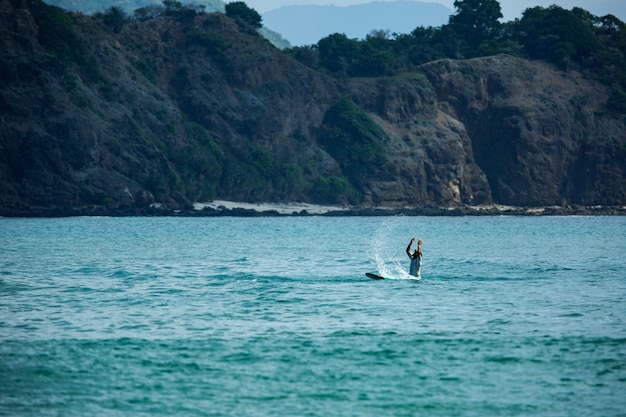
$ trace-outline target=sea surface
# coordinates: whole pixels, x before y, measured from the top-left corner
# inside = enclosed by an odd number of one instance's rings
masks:
[[[529,416],[626,416],[626,217],[416,217],[144,218],[85,217],[52,219],[0,219],[0,415],[15,416]],[[409,260],[404,251],[412,236],[424,240],[422,280],[406,279]],[[368,279],[365,272],[377,272],[394,279],[381,281]]]

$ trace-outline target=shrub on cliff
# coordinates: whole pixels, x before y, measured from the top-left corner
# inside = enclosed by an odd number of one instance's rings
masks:
[[[199,201],[215,199],[216,193],[216,185],[222,173],[222,166],[224,158],[224,153],[210,136],[204,127],[198,124],[189,121],[185,127],[187,138],[187,143],[172,153],[172,158],[183,181],[186,194],[190,195],[195,199]]]
[[[330,176],[328,177],[322,177],[318,178],[313,187],[313,193],[316,197],[318,202],[324,204],[339,204],[344,205],[348,203],[354,204],[358,203],[358,198],[359,196],[355,189],[351,186],[345,178],[334,176]]]
[[[385,162],[385,156],[384,141],[386,136],[383,130],[362,110],[358,108],[350,98],[344,96],[327,113],[323,122],[323,129],[320,139],[320,145],[339,162],[346,176],[356,184],[361,183],[372,171]]]

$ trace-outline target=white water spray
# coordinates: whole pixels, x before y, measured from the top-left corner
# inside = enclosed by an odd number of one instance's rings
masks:
[[[401,262],[397,259],[401,259],[405,247],[402,239],[407,238],[398,236],[396,232],[398,230],[400,221],[402,215],[398,215],[386,219],[377,230],[370,241],[371,250],[370,251],[370,261],[377,271],[379,275],[386,277],[401,278],[410,278],[408,272],[403,268]]]

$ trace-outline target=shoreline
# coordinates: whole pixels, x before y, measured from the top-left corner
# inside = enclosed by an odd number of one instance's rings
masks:
[[[126,207],[93,206],[77,207],[65,207],[61,206],[45,207],[34,207],[22,206],[10,208],[0,208],[0,217],[15,218],[31,218],[40,217],[44,218],[90,216],[129,217],[277,217],[322,216],[336,217],[347,216],[392,216],[396,215],[417,216],[582,216],[626,216],[626,206],[583,206],[575,205],[567,206],[521,207],[500,205],[439,207],[435,206],[413,207],[352,207],[330,206],[296,202],[290,203],[253,203],[216,200],[210,202],[187,205],[174,205],[154,204],[143,207],[130,206]]]

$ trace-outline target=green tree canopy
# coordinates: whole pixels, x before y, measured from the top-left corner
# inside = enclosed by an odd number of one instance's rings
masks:
[[[347,74],[348,66],[358,57],[359,44],[358,40],[350,39],[344,34],[334,33],[320,40],[317,45],[317,49],[319,52],[320,65],[332,72]]]
[[[262,27],[262,18],[260,14],[255,10],[247,6],[245,2],[238,1],[226,4],[225,9],[225,14],[229,17],[243,23],[248,24],[254,28],[258,29]]]
[[[525,11],[517,29],[519,40],[531,57],[549,60],[559,64],[563,64],[570,60],[591,65],[595,55],[604,49],[602,44],[594,32],[592,22],[586,21],[578,10],[569,11],[557,6],[550,6],[549,8],[535,7]]]
[[[457,11],[449,18],[449,26],[456,32],[463,37],[472,48],[476,48],[485,41],[493,38],[497,35],[500,28],[500,24],[499,19],[503,18],[500,5],[497,0],[455,0],[454,5]]]

